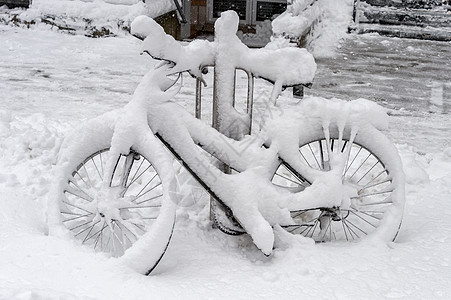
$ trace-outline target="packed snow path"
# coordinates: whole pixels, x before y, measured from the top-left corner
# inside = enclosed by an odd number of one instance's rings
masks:
[[[281,248],[270,258],[265,258],[246,237],[229,237],[211,228],[205,196],[195,189],[192,203],[187,203],[180,209],[174,235],[168,251],[153,276],[145,277],[120,267],[112,261],[70,241],[46,235],[45,204],[50,189],[54,183],[53,164],[63,135],[84,120],[125,104],[144,73],[152,63],[147,56],[139,56],[140,43],[131,37],[92,39],[37,30],[26,30],[0,26],[0,178],[0,299],[154,299],[297,299],[302,298],[329,299],[386,298],[409,299],[447,299],[450,293],[451,265],[450,251],[451,247],[451,143],[449,133],[450,73],[443,70],[443,63],[434,63],[433,78],[441,78],[444,89],[429,89],[433,106],[442,109],[429,111],[429,104],[392,100],[397,97],[406,97],[402,90],[386,92],[384,99],[393,116],[390,135],[402,153],[408,182],[406,214],[398,241],[389,247],[379,244],[313,244],[307,240],[280,241]],[[320,70],[314,88],[308,92],[328,96],[333,91],[344,91],[333,94],[340,98],[374,97],[371,86],[355,94],[344,93],[356,89],[342,76],[331,81],[332,75],[323,70],[335,68],[347,52],[343,49],[336,59],[318,60]],[[366,43],[370,48],[385,44],[389,50],[401,42],[420,49],[422,42],[357,35],[346,43]],[[188,79],[177,100],[192,110],[194,99],[194,83]],[[377,77],[376,71],[367,75],[368,62],[355,60],[356,67],[347,71],[363,81]],[[257,82],[256,109],[270,92],[267,83]],[[443,44],[429,43],[430,53],[436,53]],[[237,95],[245,95],[245,81],[239,83]],[[203,94],[205,99],[211,98],[211,88],[206,88]],[[203,108],[207,120],[210,107],[207,102]],[[287,91],[281,101],[291,101]],[[336,89],[327,86],[327,82],[336,82]],[[414,53],[410,60],[415,63],[419,54]]]
[[[335,56],[317,59],[318,69],[313,89],[306,93],[326,97],[335,97],[348,100],[363,97],[374,101],[392,109],[391,114],[397,116],[409,116],[409,118],[393,118],[394,125],[391,130],[392,134],[396,135],[396,142],[414,144],[421,152],[442,150],[451,146],[451,120],[448,116],[451,112],[451,43],[382,37],[373,35],[354,35],[341,45]]]

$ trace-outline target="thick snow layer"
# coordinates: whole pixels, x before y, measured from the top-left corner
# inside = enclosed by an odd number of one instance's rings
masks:
[[[292,4],[288,6],[287,11],[282,14],[272,21],[273,32],[277,36],[299,37],[306,34],[313,23],[313,29],[309,34],[307,39],[308,43],[308,49],[317,57],[321,57],[333,55],[333,51],[344,37],[352,20],[352,14],[353,0],[318,0],[315,2],[311,0],[294,0]],[[278,39],[274,39],[272,43],[278,43]]]
[[[96,1],[66,0],[33,0],[29,9],[20,14],[20,18],[24,20],[38,20],[42,17],[49,17],[65,18],[67,22],[76,23],[74,24],[85,22],[82,20],[89,20],[90,25],[117,25],[123,21],[127,27],[133,19],[140,15],[147,15],[154,18],[175,9],[175,5],[173,1],[169,0],[152,0],[148,1],[134,0],[100,0]]]
[[[310,38],[311,42],[309,48],[316,57],[325,57],[333,55],[335,49],[346,36],[348,28],[352,21],[353,0],[318,0],[323,10],[322,14],[321,21],[314,30],[313,34]]]
[[[0,85],[2,89],[0,110],[0,299],[146,299],[150,295],[156,299],[252,299],[294,299],[303,298],[344,299],[357,298],[380,299],[394,298],[409,299],[446,299],[450,293],[451,205],[449,201],[451,178],[451,141],[432,138],[443,135],[442,129],[432,126],[437,122],[449,124],[447,115],[429,114],[424,118],[415,111],[393,117],[398,128],[391,133],[403,157],[407,181],[407,203],[405,217],[397,242],[389,245],[370,241],[358,244],[314,244],[309,240],[276,230],[275,241],[278,248],[270,258],[264,257],[247,236],[231,237],[211,228],[209,217],[208,196],[195,192],[191,205],[179,210],[173,238],[167,253],[153,275],[145,277],[100,254],[80,246],[71,240],[47,235],[46,202],[54,182],[54,163],[63,136],[83,121],[124,105],[151,64],[146,56],[139,56],[140,44],[131,38],[113,38],[98,40],[37,30],[26,30],[1,26],[0,44],[7,46],[0,48]],[[174,100],[193,111],[194,82],[186,78],[186,85]],[[269,83],[256,81],[256,109],[259,113],[270,93]],[[247,92],[243,73],[238,73],[237,98],[243,98]],[[203,90],[205,119],[209,118],[211,87]],[[278,103],[289,103],[294,101],[286,92]],[[428,175],[417,178],[418,170]],[[208,82],[212,80],[212,73],[205,75]]]
[[[295,1],[294,4],[288,6],[287,11],[282,14],[272,21],[273,31],[276,35],[285,35],[293,37],[299,37],[307,31],[310,25],[318,19],[321,14],[322,10],[322,6],[317,4],[310,6],[310,4],[314,1],[310,0],[303,0],[299,1]]]

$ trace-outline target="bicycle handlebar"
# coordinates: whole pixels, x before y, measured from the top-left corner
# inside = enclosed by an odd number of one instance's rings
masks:
[[[146,16],[139,16],[132,23],[131,28],[132,34],[143,41],[143,52],[148,54],[153,58],[173,64],[171,73],[188,72],[193,76],[203,81],[202,70],[206,65],[215,65],[219,50],[223,54],[233,56],[235,67],[249,71],[255,77],[264,79],[278,86],[285,87],[300,85],[311,86],[316,69],[316,64],[312,55],[304,49],[291,47],[276,49],[250,49],[237,38],[234,26],[227,26],[234,23],[233,14],[224,14],[225,25],[221,24],[221,34],[216,35],[214,43],[206,40],[195,40],[185,45],[178,42],[171,36],[165,33],[163,28],[152,19]],[[237,54],[236,49],[240,50]]]
[[[188,72],[193,76],[197,78],[202,78],[202,72],[203,66],[214,64],[214,57],[215,53],[213,44],[205,40],[196,40],[191,42],[187,45],[183,46],[171,36],[165,33],[162,27],[149,17],[143,16],[138,16],[132,23],[132,34],[143,41],[142,50],[154,59],[163,60],[173,64],[172,73]]]

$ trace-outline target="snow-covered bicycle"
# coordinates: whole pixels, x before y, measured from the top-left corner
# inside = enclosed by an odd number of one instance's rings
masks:
[[[50,207],[49,219],[51,230],[72,235],[85,244],[116,257],[139,272],[149,274],[161,259],[169,243],[174,226],[176,204],[183,195],[173,166],[175,157],[211,195],[212,218],[219,229],[230,234],[248,233],[257,247],[266,255],[271,255],[274,245],[274,226],[280,226],[289,232],[312,238],[317,242],[336,241],[350,241],[371,237],[392,241],[397,235],[401,222],[404,204],[404,179],[400,159],[395,146],[379,131],[386,127],[387,116],[381,107],[367,100],[343,101],[309,97],[285,110],[274,104],[283,87],[311,83],[316,67],[313,57],[305,50],[291,47],[278,49],[249,49],[236,38],[239,17],[233,12],[224,12],[215,25],[215,42],[194,41],[186,45],[179,44],[150,18],[141,17],[134,21],[132,31],[144,40],[143,50],[163,62],[145,75],[136,90],[131,101],[122,109],[108,113],[89,121],[65,140],[59,157],[60,177],[54,205]],[[184,71],[202,82],[205,66],[214,66],[218,85],[215,89],[214,128],[193,116],[171,99],[177,91],[177,83]],[[233,109],[233,81],[236,68],[244,69],[252,77],[261,77],[275,84],[263,117],[265,125],[256,132],[251,132],[252,116],[252,101],[248,101],[247,115]]]

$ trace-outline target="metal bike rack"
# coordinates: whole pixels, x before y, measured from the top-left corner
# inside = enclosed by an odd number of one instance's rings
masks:
[[[249,130],[246,134],[250,134],[252,129],[253,107],[254,98],[253,100],[254,81],[254,77],[252,73],[242,68],[235,68],[235,79],[233,89],[234,92],[233,107],[235,107],[235,99],[236,77],[236,70],[241,70],[245,72],[248,78],[248,85],[246,105],[246,112],[249,117],[250,121],[249,126]],[[197,119],[201,119],[202,102],[201,98],[202,94],[202,81],[198,79],[196,81],[196,93],[195,112],[195,116]],[[218,101],[217,97],[213,97],[213,106],[212,123],[212,127],[219,130],[219,122]],[[213,85],[213,89],[216,90],[218,84],[216,76],[214,76],[215,79]],[[203,67],[203,70],[209,67],[216,68],[212,65]],[[215,91],[213,95],[216,95]]]

